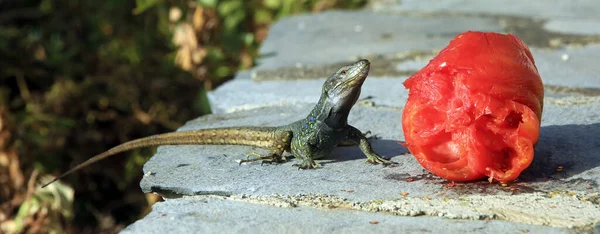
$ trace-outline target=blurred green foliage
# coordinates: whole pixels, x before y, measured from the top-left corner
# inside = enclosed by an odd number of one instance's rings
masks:
[[[260,43],[266,38],[269,25],[278,18],[302,12],[317,12],[333,8],[354,9],[365,5],[367,0],[248,0],[138,0],[134,1],[120,0],[89,1],[79,0],[24,0],[20,1],[0,1],[0,106],[7,107],[10,119],[14,122],[13,145],[18,150],[22,170],[26,176],[38,171],[42,174],[57,174],[80,162],[115,145],[135,138],[174,130],[186,121],[209,112],[205,92],[232,77],[236,71],[253,66]],[[65,180],[75,189],[74,220],[61,229],[70,231],[113,232],[141,217],[148,209],[149,200],[141,192],[137,184],[141,177],[141,166],[151,154],[151,148],[130,152],[131,157],[116,157],[86,169]],[[30,207],[13,207],[9,214],[20,217],[30,215]],[[35,198],[24,205],[37,204]]]
[[[67,186],[62,183],[58,183],[55,185],[50,185],[47,189],[39,190],[34,193],[27,199],[23,202],[19,208],[15,218],[14,230],[24,230],[28,219],[38,213],[43,213],[47,214],[47,221],[45,230],[51,230],[57,233],[64,233],[65,231],[62,222],[63,219],[71,219],[73,215],[72,212],[72,205],[74,192],[72,188]]]

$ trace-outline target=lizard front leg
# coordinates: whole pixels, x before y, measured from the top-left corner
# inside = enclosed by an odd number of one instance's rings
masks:
[[[325,148],[318,147],[322,140],[319,140],[319,138],[317,134],[313,132],[304,132],[303,134],[299,134],[300,137],[293,139],[291,146],[291,153],[298,159],[302,160],[302,164],[293,164],[300,169],[311,169],[321,167],[321,165],[313,160],[320,158],[326,155],[332,150]]]
[[[337,146],[343,147],[344,146],[354,146],[359,144],[359,141],[351,140],[353,139],[345,138],[347,139],[343,139]],[[371,134],[371,131],[366,131],[368,132],[363,133],[363,137],[364,136],[369,140],[373,139],[377,139],[378,137],[375,135]]]
[[[320,157],[316,156],[315,157],[315,152],[312,150],[310,146],[306,144],[302,144],[302,145],[298,147],[294,147],[294,145],[292,145],[292,154],[297,158],[303,161],[302,162],[301,164],[294,164],[294,166],[297,166],[299,170],[300,169],[311,169],[321,167],[321,164],[318,163],[313,160]]]
[[[367,156],[367,162],[373,164],[381,164],[386,165],[393,164],[392,160],[382,157],[374,152],[368,140],[362,132],[353,126],[349,126],[350,130],[348,134],[348,140],[354,141],[354,142],[358,143],[359,147],[363,153]]]

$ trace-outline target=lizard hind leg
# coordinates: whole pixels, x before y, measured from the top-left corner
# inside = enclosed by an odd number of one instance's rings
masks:
[[[269,153],[269,155],[262,155],[258,153],[254,152],[253,152],[246,154],[246,159],[244,160],[238,160],[239,165],[240,164],[248,162],[260,161],[262,160],[261,164],[267,163],[271,164],[272,163],[276,163],[285,162],[286,160],[287,159],[280,154],[274,153]]]

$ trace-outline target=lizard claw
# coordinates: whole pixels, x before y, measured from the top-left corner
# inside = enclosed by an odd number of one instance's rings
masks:
[[[317,163],[312,160],[306,160],[301,164],[294,164],[293,166],[299,167],[298,168],[298,170],[305,169],[312,169],[321,167],[321,164]]]
[[[282,156],[281,157],[276,155],[272,155],[272,156],[263,157],[260,159],[264,159],[261,161],[261,165],[266,164],[264,163],[269,164],[278,163],[286,161],[286,158]]]
[[[263,156],[255,152],[254,152],[247,154],[247,159],[244,160],[242,159],[236,161],[241,165],[243,163],[257,161],[262,160],[261,165],[265,164],[266,163],[270,164],[273,163],[278,163],[282,161],[286,161],[285,157],[274,154],[267,156]],[[253,157],[255,158],[250,158]]]
[[[380,137],[375,134],[371,134],[373,133],[369,130],[370,131],[365,131],[367,132],[363,133],[363,136],[367,138],[368,139],[380,139],[378,138]]]
[[[372,156],[367,158],[366,162],[372,164],[381,164],[386,166],[389,165],[394,164],[398,164],[392,161],[388,158],[386,158],[376,155],[377,156]]]

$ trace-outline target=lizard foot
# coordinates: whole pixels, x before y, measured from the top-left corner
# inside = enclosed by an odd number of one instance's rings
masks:
[[[368,158],[366,161],[367,163],[374,164],[378,164],[387,165],[396,164],[396,163],[392,161],[388,158],[385,158],[378,155],[370,155],[372,156],[368,156]]]
[[[261,165],[266,164],[272,164],[281,163],[287,161],[287,159],[286,158],[282,156],[272,155],[273,156],[268,156],[262,157]]]
[[[321,164],[317,163],[312,160],[306,160],[301,164],[295,164],[292,166],[294,166],[298,167],[298,170],[303,169],[312,169],[321,167]]]
[[[262,160],[261,165],[265,163],[271,164],[272,163],[278,163],[282,161],[286,161],[285,157],[282,157],[278,155],[274,154],[268,156],[264,156],[255,152],[250,152],[252,153],[246,154],[247,158],[244,160],[238,160],[236,161],[240,164],[248,162],[258,161]]]

